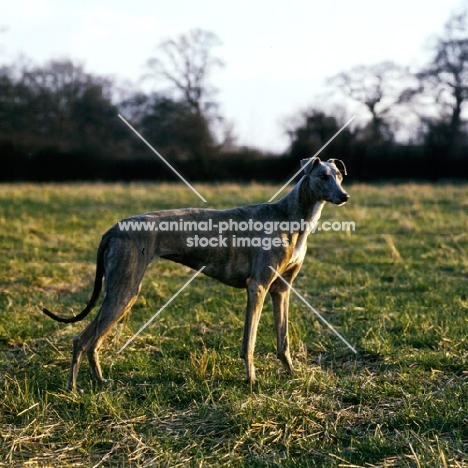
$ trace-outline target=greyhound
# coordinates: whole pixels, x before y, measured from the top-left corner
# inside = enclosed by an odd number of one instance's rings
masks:
[[[84,319],[96,304],[101,293],[103,276],[105,280],[105,296],[97,315],[80,334],[73,339],[73,351],[67,385],[67,389],[76,390],[78,370],[83,354],[87,354],[93,377],[98,382],[105,383],[100,366],[98,350],[114,324],[128,312],[136,300],[140,290],[141,282],[148,264],[157,258],[168,259],[195,269],[205,267],[202,273],[232,287],[247,289],[247,297],[241,354],[245,364],[246,380],[251,386],[255,381],[254,350],[258,325],[266,293],[270,294],[273,306],[278,358],[289,373],[293,371],[288,339],[288,314],[290,286],[301,268],[306,252],[308,236],[319,219],[325,202],[341,205],[348,201],[350,195],[340,186],[346,171],[344,163],[336,158],[323,162],[317,157],[301,160],[303,176],[291,192],[276,202],[244,206],[225,210],[217,210],[193,208],[158,211],[135,216],[119,222],[104,234],[98,248],[94,289],[86,308],[76,316],[65,319],[43,308],[44,313],[56,321],[70,323]],[[161,226],[168,223],[180,226],[198,226],[194,231],[132,230],[121,229],[124,224],[146,222]],[[212,238],[202,246],[201,240],[209,223],[214,226],[230,226],[231,238]],[[268,232],[246,231],[247,221],[257,229],[259,223],[270,223]],[[294,224],[302,226],[294,231],[283,227]],[[238,244],[239,237],[243,238],[243,245]],[[197,235],[201,243],[194,243]],[[278,274],[287,281],[282,281]]]

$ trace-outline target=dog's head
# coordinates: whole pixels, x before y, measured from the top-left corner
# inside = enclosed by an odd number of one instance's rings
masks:
[[[350,197],[348,193],[343,189],[341,185],[344,175],[347,175],[345,164],[341,160],[335,159],[330,159],[326,162],[321,161],[317,156],[313,158],[305,159],[301,160],[301,165],[308,180],[310,189],[318,199],[338,205],[346,203]]]

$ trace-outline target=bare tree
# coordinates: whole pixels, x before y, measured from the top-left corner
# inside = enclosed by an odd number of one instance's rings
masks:
[[[367,139],[372,142],[387,141],[392,138],[390,127],[390,114],[400,104],[404,101],[404,94],[410,84],[410,75],[406,69],[390,61],[386,61],[373,65],[367,66],[363,65],[357,66],[348,71],[340,73],[329,79],[330,84],[339,88],[342,93],[353,100],[362,104],[370,114],[371,120],[368,126]]]
[[[443,135],[444,143],[452,152],[463,137],[462,127],[464,123],[462,117],[462,112],[468,100],[468,13],[466,9],[452,13],[446,24],[443,36],[437,39],[432,50],[432,58],[428,64],[418,75],[421,81],[421,89],[418,98],[422,98],[426,103],[426,107],[430,109],[436,109],[435,119],[432,113],[423,114],[423,120],[432,131],[436,130],[439,135]]]
[[[192,139],[190,152],[194,160],[199,162],[203,172],[208,173],[209,160],[217,155],[220,150],[216,147],[213,127],[223,121],[216,111],[217,106],[213,99],[217,90],[210,82],[210,78],[214,70],[223,66],[223,61],[213,54],[213,48],[222,44],[214,33],[200,29],[194,29],[173,39],[166,40],[157,47],[157,56],[149,59],[147,64],[150,71],[149,76],[160,82],[168,84],[175,100],[189,107],[192,114],[190,127],[196,138]]]
[[[198,115],[205,114],[213,105],[212,99],[217,90],[210,83],[210,76],[215,69],[223,67],[224,63],[221,59],[213,55],[212,49],[222,43],[214,33],[200,29],[195,29],[174,39],[170,39],[163,42],[157,48],[158,56],[149,59],[147,64],[154,78],[168,83],[191,108],[194,113]]]

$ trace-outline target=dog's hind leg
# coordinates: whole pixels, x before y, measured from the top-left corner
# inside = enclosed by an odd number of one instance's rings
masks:
[[[134,261],[135,259],[131,252],[120,251],[120,258],[114,262],[112,258],[106,266],[105,297],[100,309],[93,321],[73,340],[73,352],[67,384],[67,388],[75,390],[77,379],[78,369],[84,353],[87,353],[93,377],[99,382],[104,382],[100,365],[98,351],[105,337],[118,320],[122,318],[130,309],[136,300],[138,295],[142,278],[146,269],[146,263]]]
[[[105,337],[118,320],[120,320],[124,315],[130,309],[137,298],[139,290],[139,283],[130,290],[126,290],[126,295],[120,294],[116,291],[112,291],[113,296],[106,295],[98,314],[82,333],[73,339],[73,352],[67,384],[67,388],[75,390],[76,388],[78,369],[84,353],[87,353],[92,374],[94,379],[102,383],[106,382],[103,378],[99,360],[99,349]]]
[[[123,309],[118,311],[114,321],[107,321],[104,323],[98,324],[96,331],[98,338],[94,340],[87,351],[87,355],[93,377],[98,383],[107,383],[106,379],[103,378],[99,356],[99,350],[105,338],[115,323],[129,311],[137,299],[139,288],[134,296],[130,300]],[[121,305],[117,306],[122,309]],[[113,307],[111,304],[109,307]]]

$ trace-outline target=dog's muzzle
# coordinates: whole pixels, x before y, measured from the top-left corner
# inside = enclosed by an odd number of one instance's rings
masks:
[[[348,193],[344,192],[337,197],[332,197],[334,198],[329,197],[325,197],[324,200],[324,201],[329,202],[336,205],[341,205],[345,203],[349,200],[350,196]]]
[[[342,196],[341,194],[340,200],[340,204],[344,204],[345,203],[349,200],[350,196],[349,194],[345,192]]]

